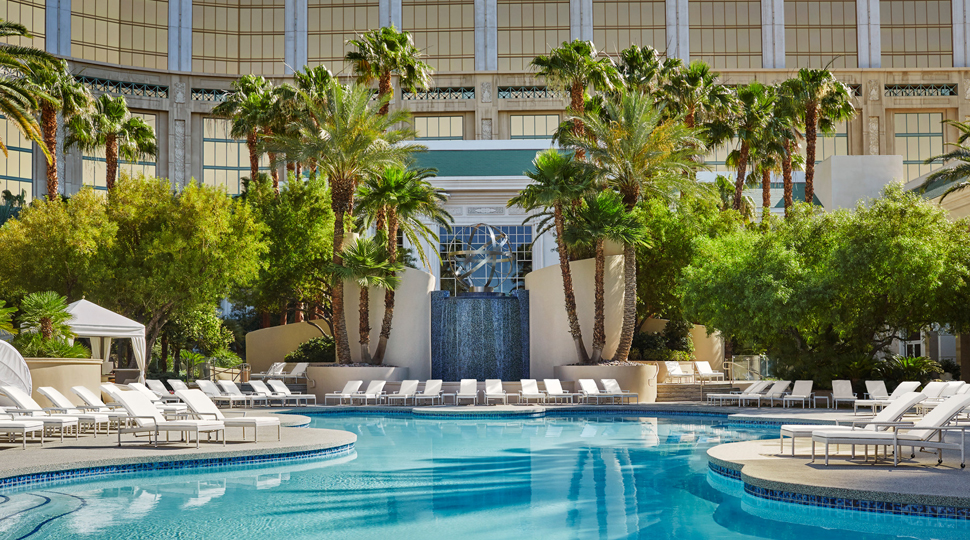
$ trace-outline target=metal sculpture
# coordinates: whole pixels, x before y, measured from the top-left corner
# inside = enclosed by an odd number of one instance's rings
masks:
[[[446,254],[451,270],[461,288],[469,292],[478,293],[489,293],[494,291],[495,286],[510,277],[516,266],[515,256],[509,244],[508,235],[482,222],[471,227],[467,239],[463,240],[457,236],[448,244]],[[487,269],[484,277],[474,275],[483,268]],[[483,237],[483,241],[475,241],[479,234]]]

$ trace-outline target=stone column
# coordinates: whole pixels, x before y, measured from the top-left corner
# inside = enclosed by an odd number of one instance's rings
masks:
[[[475,71],[492,71],[497,70],[497,58],[498,54],[497,39],[497,0],[475,0],[474,6],[475,20]]]
[[[62,56],[71,56],[71,0],[48,0],[45,13],[45,40],[47,52]]]
[[[382,27],[388,27],[392,26],[400,30],[403,28],[402,4],[402,0],[379,0],[379,25]]]
[[[762,0],[761,4],[762,18],[762,44],[763,68],[774,69],[783,69],[785,65],[785,57],[784,0]]]
[[[570,0],[570,33],[571,39],[589,40],[593,40],[593,17],[592,0]]]
[[[879,0],[856,0],[857,14],[858,64],[859,68],[881,68],[881,28]]]
[[[286,0],[284,16],[285,21],[284,48],[284,73],[291,74],[302,69],[308,63],[307,36],[308,0]]]
[[[192,0],[170,0],[169,4],[168,67],[169,71],[182,71],[189,72],[192,68],[192,19],[193,9]]]
[[[681,59],[685,62],[689,62],[690,51],[689,32],[689,6],[687,0],[666,0],[665,4],[666,10],[666,52],[668,57]]]
[[[970,34],[970,11],[968,8],[969,0],[952,0],[951,4],[952,8],[952,27],[953,43],[953,67],[968,67],[968,62],[970,62],[970,42],[968,42],[968,34]]]

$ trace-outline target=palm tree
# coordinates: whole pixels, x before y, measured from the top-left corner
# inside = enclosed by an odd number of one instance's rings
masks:
[[[586,196],[582,203],[569,212],[566,230],[566,238],[567,244],[595,249],[594,322],[592,349],[590,363],[595,364],[600,363],[606,342],[605,325],[605,244],[607,240],[638,246],[644,245],[646,241],[646,231],[643,225],[632,213],[628,212],[619,195],[610,189]]]
[[[696,135],[696,130],[688,127],[678,118],[664,120],[663,113],[654,106],[652,97],[636,92],[629,93],[621,90],[615,99],[608,101],[604,109],[595,115],[586,114],[582,117],[587,129],[581,136],[566,137],[568,144],[587,153],[592,168],[619,192],[627,209],[631,211],[643,197],[654,196],[675,200],[676,194],[697,189],[692,173],[698,168],[699,150],[704,144]],[[624,318],[620,341],[615,359],[625,360],[629,352],[635,330],[636,316],[636,254],[634,245],[626,244],[624,248]]]
[[[805,130],[806,148],[805,176],[806,188],[806,202],[812,204],[814,197],[814,172],[818,129],[827,134],[833,132],[837,124],[851,119],[857,113],[851,102],[851,95],[849,89],[835,78],[829,70],[801,68],[797,76],[784,82],[798,113],[799,119]]]
[[[393,26],[370,31],[348,42],[358,50],[346,53],[346,60],[352,63],[358,84],[369,85],[374,79],[378,80],[378,96],[383,99],[392,94],[391,75],[397,73],[401,87],[413,92],[428,87],[431,82],[432,68],[421,60],[421,52],[415,45],[409,31],[400,32]],[[381,106],[380,114],[384,115],[388,114],[390,100],[386,99]]]
[[[49,161],[51,154],[44,143],[43,135],[37,121],[31,112],[37,108],[37,98],[43,97],[41,91],[29,83],[27,78],[34,70],[50,68],[58,63],[57,59],[47,52],[30,47],[12,45],[0,42],[0,113],[15,125],[25,136],[38,144]],[[10,38],[33,38],[24,25],[0,19],[0,41],[6,41]],[[7,157],[7,147],[0,138],[0,150]]]
[[[663,57],[661,53],[651,46],[638,46],[634,44],[620,52],[620,59],[617,65],[618,71],[627,91],[638,91],[648,94],[654,94],[657,102],[667,102],[664,91],[666,86],[670,83],[670,78],[681,71],[683,63],[680,59]]]
[[[952,166],[941,168],[929,174],[919,188],[924,194],[932,185],[940,185],[951,184],[941,196],[941,201],[951,194],[970,187],[970,183],[966,180],[970,175],[970,148],[965,143],[970,137],[970,122],[961,122],[950,120],[943,120],[943,123],[954,126],[960,133],[956,142],[945,144],[953,149],[940,155],[930,157],[923,162],[927,164],[949,164],[956,161]]]
[[[621,81],[613,61],[608,57],[601,57],[592,41],[577,40],[570,42],[564,41],[561,46],[552,50],[549,55],[539,55],[531,62],[531,66],[537,70],[537,75],[544,78],[550,86],[570,92],[570,111],[576,117],[572,127],[574,133],[578,135],[583,129],[581,117],[584,113],[584,98],[586,89],[590,86],[601,91],[613,90]]]
[[[76,147],[83,151],[97,151],[104,149],[107,169],[106,182],[107,189],[111,190],[114,186],[117,176],[119,158],[129,162],[134,162],[141,158],[155,156],[157,151],[154,129],[142,119],[131,114],[123,96],[113,98],[107,94],[102,94],[94,103],[94,107],[89,111],[74,116],[67,122],[68,134],[65,140],[65,148]]]
[[[67,312],[67,298],[52,291],[47,291],[29,294],[25,296],[21,304],[21,313],[20,320],[22,329],[38,331],[46,342],[56,338],[69,338],[74,336],[69,322],[73,316]]]
[[[684,111],[683,121],[691,128],[720,118],[732,113],[737,107],[729,88],[719,82],[719,73],[711,71],[708,64],[697,59],[686,66],[682,66],[669,75],[664,91],[671,103],[676,104],[680,110]]]
[[[259,138],[272,116],[273,103],[272,84],[263,77],[250,74],[242,77],[232,83],[232,91],[223,102],[215,106],[212,110],[213,115],[231,120],[232,124],[230,134],[233,138],[245,139],[250,155],[251,178],[258,176],[260,155],[259,146]],[[278,178],[274,178],[274,188],[278,193]]]
[[[369,312],[369,287],[380,287],[390,291],[397,286],[400,280],[397,273],[403,269],[403,264],[392,262],[388,253],[381,239],[359,237],[342,249],[342,264],[335,267],[335,277],[340,280],[354,280],[360,288],[359,311],[359,341],[361,349],[361,362],[372,363],[369,347],[370,337]]]
[[[579,363],[589,363],[589,356],[584,344],[578,316],[568,250],[565,237],[565,208],[574,204],[594,188],[592,171],[578,163],[571,154],[558,152],[555,148],[538,153],[533,161],[534,171],[525,171],[532,182],[516,196],[508,201],[508,207],[519,206],[527,211],[552,209],[552,216],[562,277],[566,311],[570,334],[573,339]]]
[[[746,178],[746,172],[752,147],[759,143],[759,138],[770,120],[776,101],[776,89],[755,81],[736,89],[737,100],[740,106],[735,116],[717,122],[711,133],[723,133],[729,131],[739,146],[728,155],[728,162],[737,166],[737,176],[735,182],[734,209],[741,210],[743,191]]]
[[[8,308],[4,307],[6,301],[0,300],[0,332],[4,332],[10,334],[14,334],[17,332],[12,323],[12,315],[16,312],[16,308],[12,307]]]
[[[331,206],[335,215],[333,246],[333,264],[340,267],[346,219],[353,209],[355,192],[363,179],[381,174],[387,167],[407,162],[412,152],[424,150],[423,146],[407,142],[414,137],[414,130],[404,127],[410,119],[409,112],[402,110],[384,115],[378,112],[390,98],[386,97],[373,102],[370,89],[357,85],[343,86],[334,81],[330,83],[325,99],[313,100],[307,92],[299,91],[303,113],[286,133],[268,136],[269,146],[289,155],[299,155],[301,160],[314,164],[320,173],[329,179],[331,190]],[[332,303],[338,362],[349,363],[350,357],[343,303],[343,284],[338,280],[333,284]]]
[[[798,151],[802,137],[798,121],[799,116],[787,81],[779,85],[776,102],[771,121],[775,126],[775,136],[782,146],[781,160],[780,164],[783,177],[785,217],[787,217],[794,203],[793,194],[792,171],[801,169],[804,163],[804,158]]]
[[[367,177],[357,191],[355,209],[359,231],[373,226],[385,239],[390,263],[397,263],[397,239],[399,230],[417,250],[421,261],[430,267],[424,244],[437,245],[439,235],[425,223],[430,222],[446,228],[450,232],[453,218],[441,205],[448,199],[443,191],[431,185],[426,179],[434,176],[438,171],[432,168],[414,169],[396,165],[387,168],[379,175]],[[395,304],[395,292],[391,287],[385,290],[385,308],[379,342],[373,360],[376,365],[382,364],[390,334]]]
[[[61,114],[66,122],[75,116],[89,110],[93,100],[91,94],[85,86],[76,81],[70,71],[66,61],[61,60],[50,67],[36,66],[27,77],[30,84],[39,90],[37,96],[40,112],[40,123],[44,144],[50,157],[47,168],[47,198],[52,199],[58,197],[58,176],[56,148],[57,144],[58,114]]]

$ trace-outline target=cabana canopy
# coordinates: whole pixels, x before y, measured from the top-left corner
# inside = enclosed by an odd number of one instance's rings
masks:
[[[112,339],[127,338],[131,339],[134,353],[140,372],[139,380],[143,383],[146,366],[146,350],[145,329],[144,325],[83,299],[69,305],[67,310],[72,316],[69,325],[77,337],[91,338],[92,358],[104,360],[108,358]]]
[[[30,395],[32,391],[32,380],[30,372],[25,360],[19,352],[10,344],[0,339],[0,385],[7,385],[15,387]]]

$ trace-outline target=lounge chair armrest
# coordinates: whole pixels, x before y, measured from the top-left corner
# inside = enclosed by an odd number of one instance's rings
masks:
[[[900,427],[910,427],[914,426],[914,422],[882,422],[860,421],[854,421],[853,426],[858,424],[879,426]]]
[[[25,414],[31,414],[37,412],[36,410],[20,409],[13,408],[9,409],[5,409],[4,413]]]

